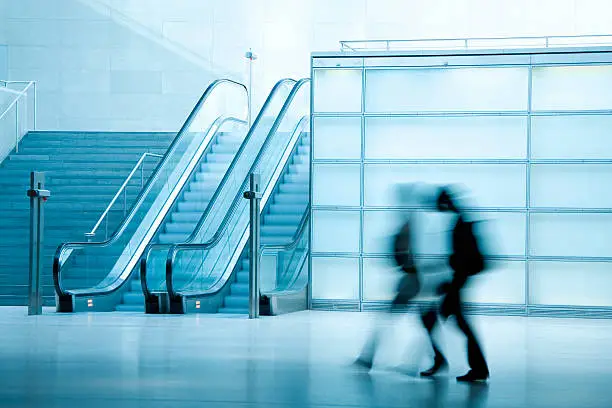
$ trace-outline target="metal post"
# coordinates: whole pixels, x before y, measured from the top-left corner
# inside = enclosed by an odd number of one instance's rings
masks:
[[[248,59],[249,67],[248,93],[248,125],[250,129],[252,122],[252,81],[253,72],[252,74],[253,66],[253,62],[257,59],[257,55],[251,51],[253,50],[251,49],[244,55]]]
[[[50,196],[50,192],[44,189],[44,173],[36,172],[31,172],[30,179],[30,188],[27,192],[27,195],[30,199],[30,237],[29,260],[29,282],[28,305],[28,315],[42,315],[41,269],[42,271],[42,250],[44,246],[44,209],[43,204]]]
[[[16,134],[15,132],[15,137],[16,147],[15,145],[16,153],[20,152],[19,151],[18,149],[19,137],[19,108],[18,110],[19,104],[19,100],[17,100],[15,104],[16,118],[16,124],[15,128]]]
[[[250,174],[250,191],[244,192],[244,198],[251,200],[250,201],[250,254],[249,277],[249,319],[259,318],[259,259],[260,237],[260,201],[262,196],[259,191],[260,177],[258,174]]]
[[[33,100],[33,130],[37,130],[37,83],[33,81],[33,89],[34,93]]]

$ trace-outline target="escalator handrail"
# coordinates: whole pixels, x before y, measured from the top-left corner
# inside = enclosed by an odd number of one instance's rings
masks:
[[[302,236],[305,231],[305,228],[308,223],[310,216],[310,205],[308,205],[301,219],[297,229],[292,238],[288,243],[280,245],[273,245],[267,244],[260,245],[260,254],[287,251],[294,249],[297,245]]]
[[[244,197],[241,191],[235,198],[228,212],[223,219],[222,224],[211,239],[205,243],[197,244],[176,244],[171,247],[166,260],[166,279],[167,293],[175,298],[178,296],[173,287],[171,279],[172,269],[177,253],[182,250],[208,250],[212,248],[220,242],[224,232],[229,226],[229,221],[238,209],[238,205]],[[219,289],[218,287],[219,281],[224,280],[222,275],[211,288],[202,291],[199,295],[208,295],[216,293],[220,288],[224,286],[224,282]],[[308,117],[303,117],[290,134],[294,135],[298,132],[303,132],[303,124],[308,121]],[[243,182],[241,187],[246,188],[248,185],[248,175]],[[192,276],[188,285],[196,279],[196,276]],[[266,191],[264,191],[263,196],[266,197]],[[274,182],[270,189],[275,187]]]
[[[274,86],[270,92],[251,127],[228,168],[205,209],[189,237],[182,243],[191,243],[196,237],[202,225],[208,217],[218,199],[223,188],[228,182],[231,176],[233,170],[236,166],[254,133],[258,130],[258,125],[264,118],[268,109],[278,92],[286,85],[291,84],[295,85],[297,81],[290,78],[285,78],[278,81]],[[149,264],[149,258],[153,250],[160,249],[169,249],[175,244],[163,244],[156,243],[148,245],[143,254],[141,261],[141,283],[143,292],[145,297],[150,296],[153,292],[149,290],[147,278],[147,267]],[[266,139],[271,135],[270,131]]]
[[[170,298],[175,298],[179,295],[174,290],[172,281],[173,269],[173,265],[178,251],[185,249],[189,249],[193,250],[198,249],[204,250],[209,249],[214,246],[220,241],[222,234],[228,227],[229,221],[238,208],[238,203],[243,199],[242,190],[236,196],[229,210],[225,216],[215,234],[208,242],[197,244],[177,244],[170,246],[166,261],[166,284],[167,292]],[[305,78],[298,81],[287,98],[264,143],[246,176],[242,185],[248,181],[250,175],[259,163],[263,154],[267,149],[268,145],[270,144],[271,136],[275,134],[291,104],[296,95],[303,85],[310,82],[310,78]],[[299,129],[301,133],[302,126],[311,118],[304,116],[298,123],[292,133],[293,135]]]
[[[93,287],[88,290],[77,289],[67,290],[62,287],[61,276],[61,269],[64,263],[60,261],[63,253],[71,249],[76,249],[86,247],[107,247],[113,244],[119,238],[119,234],[113,234],[110,238],[99,242],[75,242],[63,243],[59,245],[54,255],[53,266],[53,280],[56,293],[60,296],[65,296],[70,294],[76,292],[83,296],[93,295],[107,293],[111,293],[120,287],[122,283],[118,285],[114,283],[101,288]],[[212,123],[206,133],[215,135],[224,124],[229,121],[247,125],[246,121],[237,118],[221,116]],[[210,143],[197,158],[198,161],[204,157],[211,147]],[[134,204],[131,209],[128,217],[132,218],[138,204]],[[149,182],[153,179],[152,175],[147,183],[148,188],[147,193],[150,189]],[[197,166],[193,166],[192,173],[197,169]],[[160,168],[161,163],[157,166],[156,171]],[[204,138],[212,141],[215,138]],[[142,195],[144,190],[139,193]],[[141,201],[138,206],[143,203]],[[126,218],[122,221],[125,222]]]
[[[248,133],[235,155],[228,169],[225,173],[210,201],[197,223],[189,237],[182,243],[190,243],[195,239],[200,228],[212,210],[214,204],[217,200],[223,187],[228,181],[232,172],[251,138],[256,131],[260,122],[263,118],[269,106],[272,102],[277,93],[285,84],[294,84],[298,81],[289,78],[285,78],[278,81],[272,89]],[[145,250],[143,258],[145,265],[145,277],[146,275],[146,264],[150,254],[153,249],[170,248],[173,244],[157,244],[149,244]],[[150,293],[146,287],[146,278],[143,278],[143,288],[146,293]]]

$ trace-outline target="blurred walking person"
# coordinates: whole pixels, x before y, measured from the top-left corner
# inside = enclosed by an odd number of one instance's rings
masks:
[[[412,245],[411,244],[411,216],[403,225],[395,236],[393,242],[393,251],[395,264],[400,268],[403,273],[396,290],[396,294],[393,300],[389,312],[399,311],[406,308],[409,303],[419,292],[420,286],[416,268],[414,262]],[[356,366],[370,370],[372,368],[376,352],[378,348],[381,338],[381,328],[378,324],[374,329],[370,337],[366,342],[360,355],[354,363]]]
[[[457,377],[458,381],[467,382],[486,381],[489,377],[489,369],[481,348],[472,329],[465,318],[461,298],[461,291],[470,277],[485,269],[485,261],[479,247],[477,238],[473,230],[473,222],[466,221],[447,188],[442,188],[438,195],[436,205],[438,212],[451,212],[457,217],[452,233],[452,252],[449,258],[449,265],[453,272],[453,276],[451,282],[440,285],[439,292],[444,295],[439,311],[440,316],[446,319],[451,316],[455,316],[457,324],[467,339],[467,354],[470,371],[463,376]],[[424,377],[430,377],[447,368],[449,364],[433,338],[433,334],[438,318],[438,308],[431,308],[420,315],[428,334],[434,353],[434,363],[431,368],[420,373]]]

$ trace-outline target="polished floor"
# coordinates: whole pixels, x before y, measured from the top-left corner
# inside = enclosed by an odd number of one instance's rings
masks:
[[[457,384],[453,378],[467,369],[461,339],[450,321],[440,334],[451,363],[450,374],[434,381],[414,377],[417,368],[428,364],[424,335],[414,315],[398,315],[392,322],[378,315],[334,312],[308,312],[250,321],[242,318],[199,316],[148,316],[136,314],[99,314],[57,315],[48,310],[44,316],[26,317],[24,308],[0,308],[0,407],[148,407],[337,407],[612,407],[612,321],[507,317],[473,317],[489,360],[492,378],[487,386]],[[349,365],[376,322],[387,330],[377,361],[377,367],[370,375],[355,370]]]

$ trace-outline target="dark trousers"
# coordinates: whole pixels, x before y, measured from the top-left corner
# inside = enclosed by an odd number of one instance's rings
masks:
[[[466,319],[463,310],[459,290],[452,290],[444,296],[439,313],[445,319],[454,314],[458,326],[465,336],[467,341],[468,364],[473,371],[477,373],[483,373],[488,375],[489,371],[484,355],[472,329]],[[436,326],[438,319],[438,311],[436,307],[426,310],[421,313],[421,320],[428,333],[432,347],[434,351],[436,362],[444,358],[443,354],[433,338],[433,332]]]

